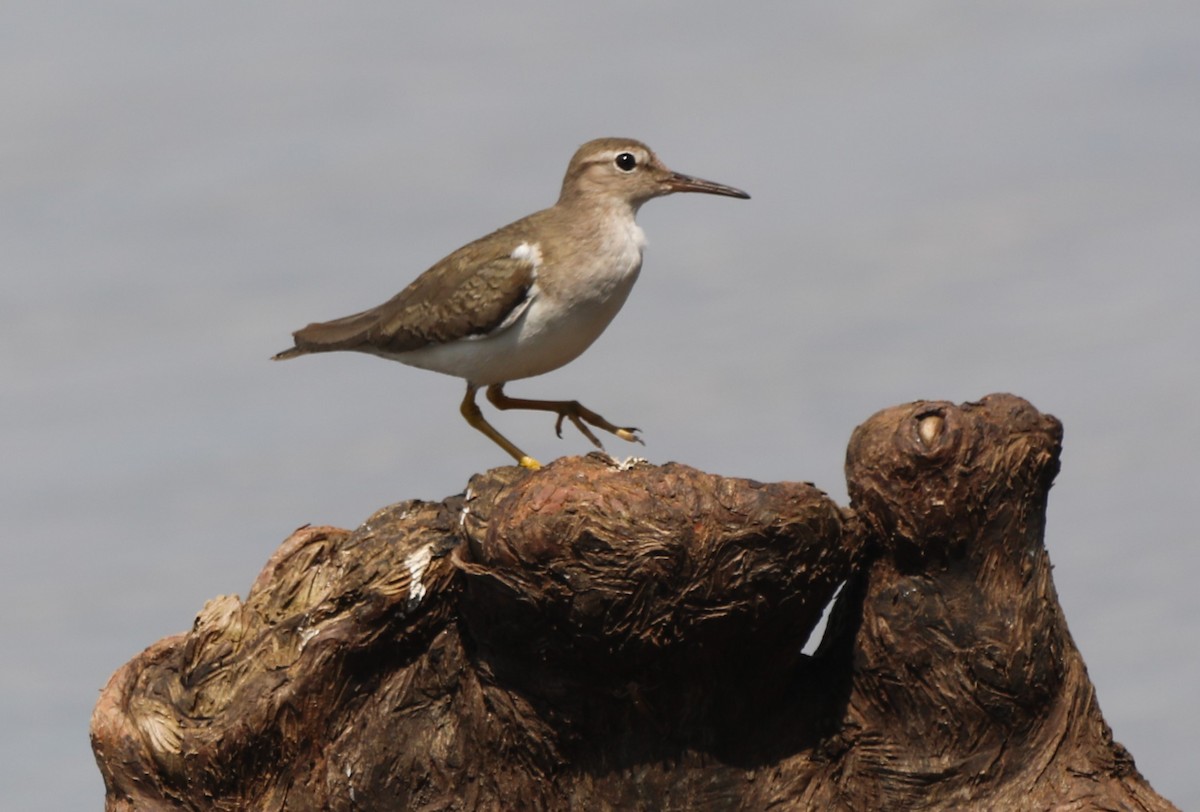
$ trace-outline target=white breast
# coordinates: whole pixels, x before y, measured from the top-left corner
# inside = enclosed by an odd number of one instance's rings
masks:
[[[640,272],[645,235],[631,216],[611,219],[612,227],[597,236],[586,249],[558,259],[552,266],[544,263],[541,245],[524,241],[513,247],[512,257],[534,262],[535,281],[525,302],[494,332],[401,354],[395,358],[407,364],[460,377],[480,386],[540,375],[572,361],[597,339],[624,304]]]

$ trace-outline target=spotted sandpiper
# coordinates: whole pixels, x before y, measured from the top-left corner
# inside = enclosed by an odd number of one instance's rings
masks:
[[[582,145],[571,159],[556,203],[460,248],[424,272],[392,299],[372,309],[327,322],[311,324],[293,334],[295,346],[274,356],[275,361],[312,353],[345,350],[364,352],[465,379],[468,388],[459,409],[469,424],[489,437],[527,469],[541,466],[485,420],[474,397],[485,386],[487,399],[499,409],[541,410],[557,413],[556,432],[561,437],[563,419],[569,419],[598,449],[603,447],[588,425],[638,443],[637,428],[619,427],[577,402],[511,398],[502,391],[506,382],[547,373],[574,360],[602,333],[624,303],[640,271],[645,237],[634,218],[640,206],[650,199],[678,192],[699,192],[748,199],[742,190],[670,171],[646,145],[633,139],[601,138]]]

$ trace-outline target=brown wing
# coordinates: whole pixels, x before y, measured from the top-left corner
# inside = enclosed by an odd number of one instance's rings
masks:
[[[535,265],[528,259],[515,259],[506,253],[494,257],[496,242],[491,242],[491,250],[482,240],[464,247],[425,272],[388,302],[366,311],[327,322],[311,324],[293,334],[295,347],[278,354],[275,359],[284,359],[308,353],[344,350],[371,352],[399,353],[489,332],[500,326],[512,311],[523,304],[535,277]],[[520,243],[517,239],[510,248],[504,240],[498,246],[510,250]]]

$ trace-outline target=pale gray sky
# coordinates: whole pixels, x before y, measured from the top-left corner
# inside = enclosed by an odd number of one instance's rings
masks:
[[[614,421],[644,429],[646,457],[759,479],[810,479],[844,502],[841,462],[851,429],[877,409],[916,398],[968,399],[1011,390],[1065,421],[1064,465],[1051,499],[1048,539],[1057,585],[1107,718],[1155,787],[1184,808],[1200,808],[1194,732],[1200,728],[1200,599],[1193,585],[1200,558],[1193,519],[1200,426],[1200,9],[1194,2],[934,3],[512,3],[471,10],[389,3],[95,4],[74,1],[7,7],[0,21],[0,227],[5,283],[0,303],[0,496],[6,527],[0,585],[0,785],[13,809],[96,809],[104,792],[85,735],[96,693],[114,669],[159,637],[186,629],[207,598],[245,591],[277,543],[303,522],[355,525],[379,507],[408,497],[443,498],[506,457],[459,417],[460,381],[350,354],[269,364],[297,326],[378,304],[455,246],[554,201],[565,164],[578,143],[607,134],[645,139],[671,167],[747,189],[751,202],[686,195],[648,203],[639,218],[650,239],[643,275],[625,309],[598,344],[569,368],[509,388],[516,395],[578,398]],[[589,450],[581,436],[553,437],[551,417],[504,414],[495,424],[539,459]]]

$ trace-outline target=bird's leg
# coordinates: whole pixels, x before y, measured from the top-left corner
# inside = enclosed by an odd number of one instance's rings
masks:
[[[517,409],[537,410],[553,412],[559,415],[554,429],[561,439],[563,419],[568,419],[598,448],[603,451],[603,446],[595,435],[585,424],[589,424],[613,434],[626,441],[642,443],[641,439],[636,434],[640,429],[629,427],[619,427],[611,423],[601,416],[583,406],[577,401],[558,401],[512,398],[503,393],[503,384],[493,384],[487,388],[486,395],[489,401],[500,410]]]
[[[475,401],[475,397],[478,387],[468,383],[466,394],[460,406],[460,411],[470,425],[484,434],[501,447],[515,459],[521,467],[533,470],[540,469],[542,464],[522,451],[487,422]]]

